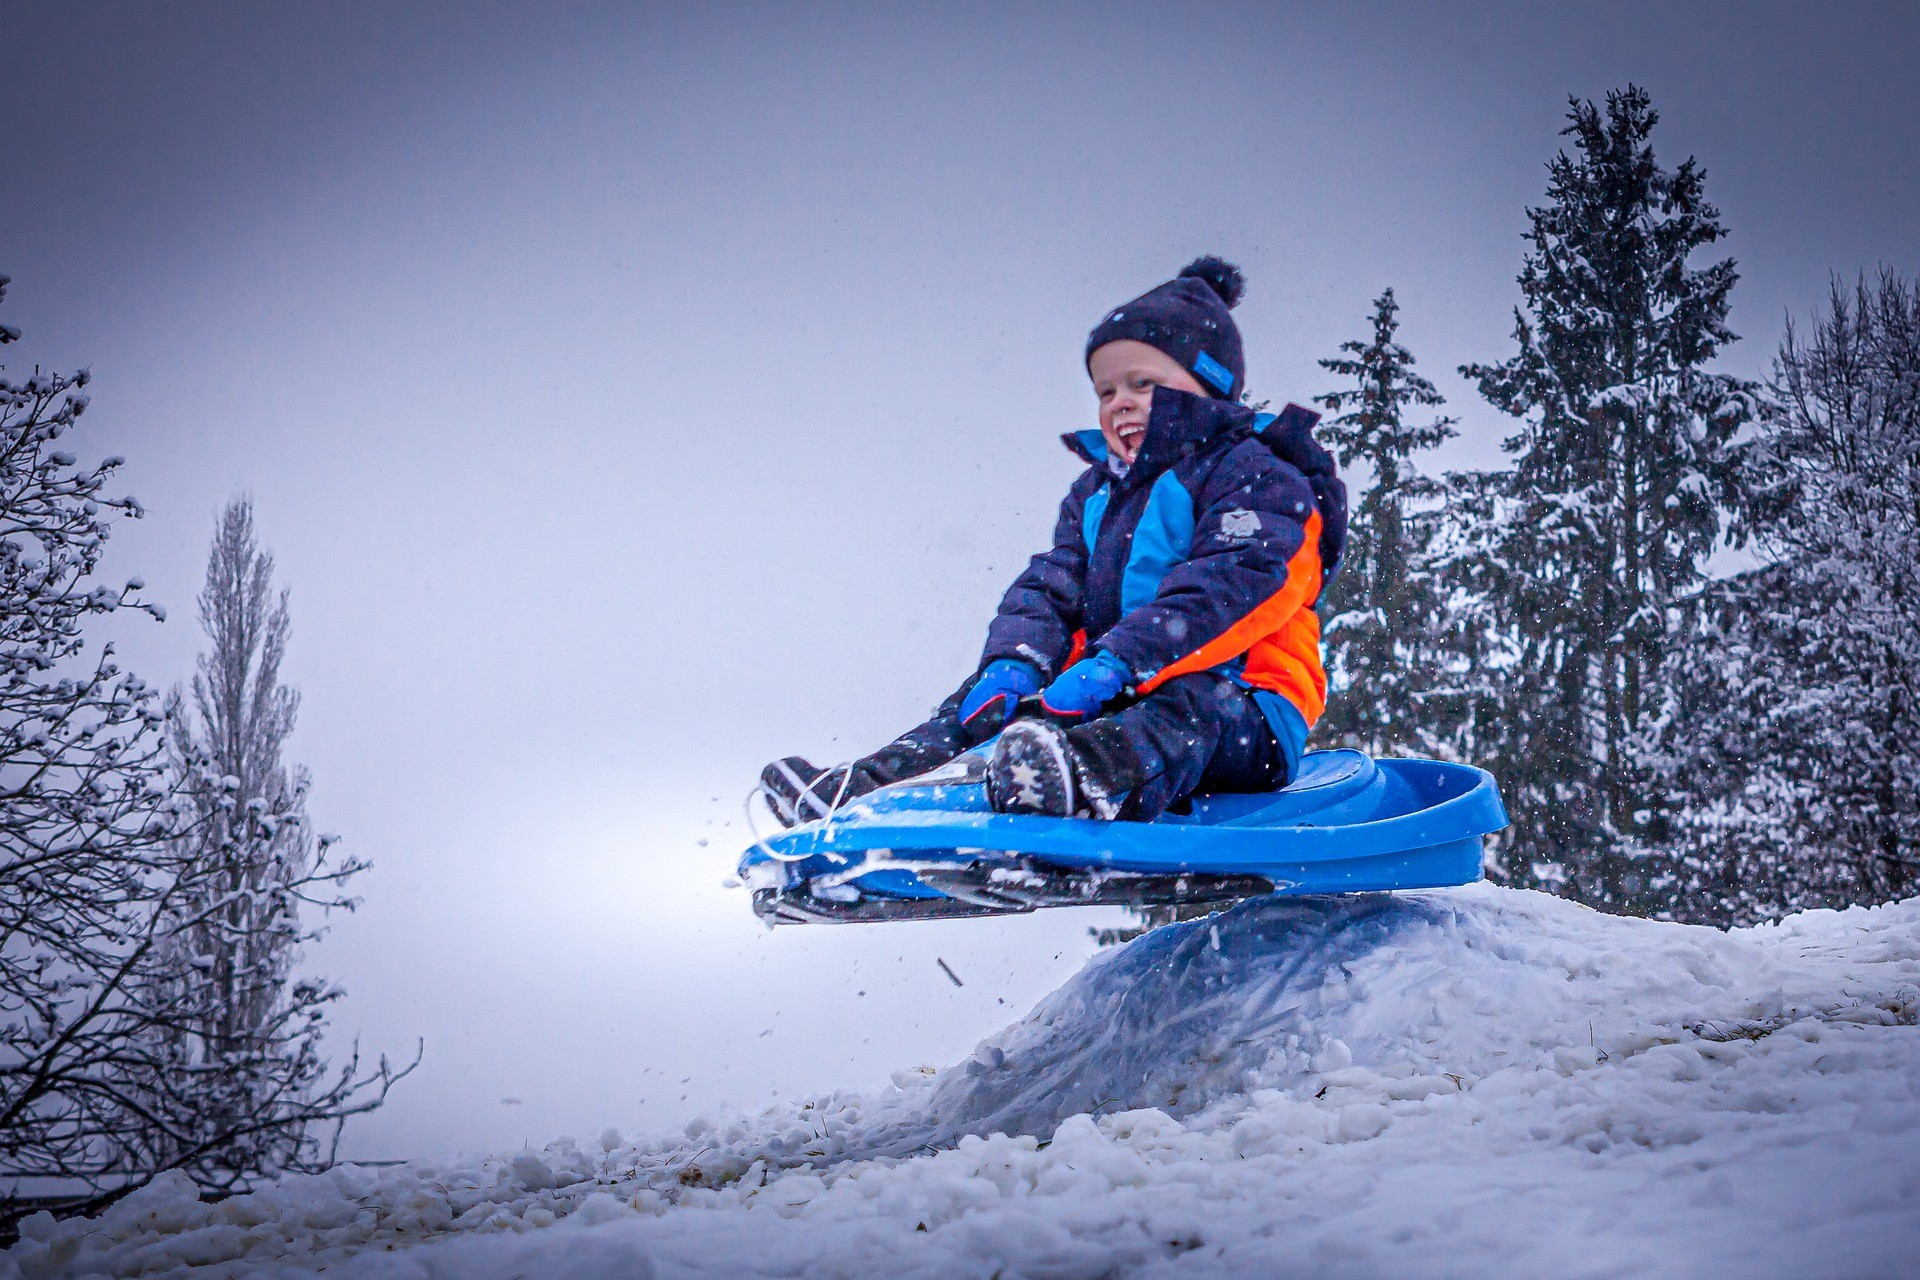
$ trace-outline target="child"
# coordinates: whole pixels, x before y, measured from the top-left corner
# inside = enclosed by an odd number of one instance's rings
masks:
[[[923,724],[853,764],[823,771],[794,756],[767,767],[762,780],[779,818],[789,824],[822,816],[834,803],[935,768],[998,734],[987,765],[987,797],[996,811],[1146,821],[1196,791],[1261,791],[1284,786],[1295,773],[1308,730],[1324,708],[1326,688],[1314,604],[1345,538],[1345,495],[1330,457],[1308,434],[1315,416],[1292,406],[1277,422],[1242,405],[1244,366],[1240,334],[1230,314],[1245,286],[1237,267],[1203,256],[1174,278],[1107,315],[1088,338],[1086,364],[1098,400],[1100,429],[1067,434],[1063,442],[1089,464],[1062,502],[1052,549],[1035,557],[1008,590],[990,627],[979,669]],[[1013,719],[1021,698],[1038,694],[1044,716]]]

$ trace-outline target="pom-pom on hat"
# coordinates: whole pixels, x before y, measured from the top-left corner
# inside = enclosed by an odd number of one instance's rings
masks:
[[[1088,362],[1096,348],[1124,338],[1143,342],[1164,352],[1186,368],[1219,399],[1237,400],[1243,388],[1245,370],[1241,338],[1230,312],[1244,293],[1245,279],[1238,267],[1210,255],[1195,259],[1175,277],[1109,313],[1092,331],[1085,350]]]

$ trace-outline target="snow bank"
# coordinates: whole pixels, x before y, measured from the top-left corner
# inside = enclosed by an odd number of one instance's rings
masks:
[[[1868,911],[1817,912],[1734,933],[1609,917],[1542,895],[1481,887],[1435,893],[1251,902],[1210,919],[1169,927],[1102,956],[1025,1018],[943,1073],[907,1072],[881,1095],[840,1095],[638,1144],[615,1135],[489,1159],[335,1171],[206,1207],[181,1182],[163,1181],[86,1223],[30,1219],[22,1243],[0,1259],[0,1279],[76,1274],[343,1275],[403,1278],[516,1276],[1106,1276],[1373,1275],[1912,1274],[1920,1218],[1920,900]]]

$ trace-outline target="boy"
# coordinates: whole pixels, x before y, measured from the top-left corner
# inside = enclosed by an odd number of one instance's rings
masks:
[[[1089,464],[1062,504],[1051,550],[1037,556],[1009,589],[990,628],[979,669],[925,722],[868,757],[823,771],[794,756],[767,767],[762,780],[777,816],[788,825],[822,816],[836,803],[934,768],[999,734],[987,765],[987,797],[996,811],[1147,821],[1196,791],[1262,791],[1284,786],[1295,773],[1308,730],[1324,708],[1326,688],[1314,604],[1338,557],[1345,530],[1345,495],[1329,455],[1310,439],[1313,415],[1292,407],[1275,422],[1242,404],[1244,365],[1240,335],[1230,313],[1245,288],[1236,266],[1203,256],[1174,278],[1109,314],[1090,334],[1085,361],[1099,405],[1099,430],[1068,434],[1062,441]],[[1038,694],[1043,716],[1014,719],[1020,699]]]

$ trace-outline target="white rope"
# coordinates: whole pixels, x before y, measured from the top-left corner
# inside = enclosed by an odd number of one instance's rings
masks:
[[[773,798],[761,782],[755,785],[744,800],[743,811],[755,847],[769,859],[776,862],[787,863],[806,860],[809,854],[783,855],[768,845],[760,832],[752,810],[752,803],[755,797],[760,797],[777,819],[780,811],[773,806]]]
[[[823,836],[830,840],[832,836],[832,822],[844,799],[851,780],[851,762],[834,767],[842,770],[842,780],[833,800],[828,806],[824,819]],[[809,785],[807,794],[815,794]],[[820,776],[827,776],[833,771],[830,770]]]
[[[783,759],[772,765],[798,792],[796,803],[785,805],[786,814],[795,820],[788,825],[796,825],[801,821],[824,821],[823,838],[832,839],[832,821],[844,802],[851,782],[851,762],[843,763],[822,771],[811,783],[805,781]],[[763,781],[755,784],[743,802],[743,811],[755,847],[771,860],[784,863],[802,861],[813,855],[807,853],[787,855],[775,851],[760,833],[752,809],[753,798],[759,797],[776,820],[783,820],[783,797],[774,794]],[[801,819],[798,802],[810,798],[818,806],[823,798],[815,789],[822,778],[830,777],[837,769],[841,776],[838,788],[831,802],[827,802],[821,819]],[[836,861],[845,862],[844,856],[828,852]]]

